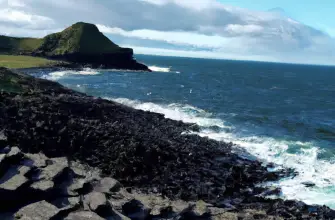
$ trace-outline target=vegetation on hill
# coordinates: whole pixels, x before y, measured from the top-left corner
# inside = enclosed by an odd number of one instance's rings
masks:
[[[99,31],[95,25],[81,22],[79,22],[71,26],[60,32],[48,35],[43,38],[20,38],[4,36],[0,36],[0,53],[11,54],[43,55],[49,57],[76,53],[85,54],[97,54],[131,52],[132,54],[132,49],[122,48],[115,44]]]
[[[38,57],[26,56],[5,55],[4,55],[0,55],[0,66],[3,67],[14,69],[28,68],[39,67],[44,67],[53,66],[59,63],[59,62]]]
[[[46,36],[43,40],[43,44],[36,50],[39,52],[41,51],[45,53],[49,56],[54,56],[74,53],[89,54],[114,53],[122,51],[124,50],[115,44],[102,34],[95,25],[80,22],[75,24],[70,27],[66,28],[64,31]]]
[[[21,54],[30,53],[38,48],[42,45],[43,41],[43,39],[33,38],[20,38],[4,36],[0,36],[0,53],[11,54]]]

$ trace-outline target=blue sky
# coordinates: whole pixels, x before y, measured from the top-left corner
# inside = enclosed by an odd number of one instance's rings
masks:
[[[246,8],[253,10],[261,10],[265,11],[274,8],[280,8],[284,10],[287,15],[305,24],[316,28],[326,32],[331,35],[335,37],[335,0],[217,0],[224,4]]]
[[[335,0],[211,0],[47,0],[0,0],[0,34],[15,36],[43,37],[47,34],[60,31],[76,22],[81,21],[96,24],[99,30],[120,46],[133,48],[136,54],[150,54],[168,56],[179,56],[224,59],[316,64],[335,65]],[[286,13],[267,10],[281,7]]]

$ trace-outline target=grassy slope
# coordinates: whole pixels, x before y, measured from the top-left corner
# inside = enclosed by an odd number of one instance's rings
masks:
[[[9,54],[16,53],[14,54],[22,53],[31,52],[35,50],[41,46],[43,42],[43,39],[33,38],[20,38],[4,36],[0,36],[0,52],[3,53]]]
[[[115,44],[102,34],[95,25],[81,22],[79,22],[65,29],[64,31],[46,36],[42,45],[38,50],[47,52],[47,56],[62,55],[72,53],[91,54],[112,53],[116,53],[123,52],[124,49]]]
[[[52,58],[75,53],[91,55],[110,53],[116,54],[121,53],[132,55],[132,49],[122,48],[115,44],[99,31],[95,25],[81,22],[75,24],[58,33],[50,34],[43,38],[21,38],[4,36],[0,36],[0,55],[0,66],[10,68],[21,68],[42,67],[54,64],[53,61],[49,61],[45,59],[25,56],[17,56],[20,55],[33,55],[41,57]]]
[[[27,56],[23,56],[5,55],[0,55],[0,67],[12,68],[13,69],[27,68],[38,67],[42,67],[51,66],[57,63],[56,61],[53,61],[42,58]]]

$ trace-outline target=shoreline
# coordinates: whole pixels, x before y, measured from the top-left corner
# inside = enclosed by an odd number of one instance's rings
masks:
[[[281,189],[256,187],[258,184],[294,175],[294,170],[284,170],[280,172],[270,172],[266,169],[272,165],[264,166],[261,162],[245,159],[237,154],[231,152],[231,144],[212,140],[194,135],[182,135],[182,133],[199,127],[165,118],[160,114],[141,111],[110,101],[100,99],[67,89],[57,83],[36,78],[26,75],[25,80],[28,85],[21,94],[2,92],[0,97],[1,113],[4,117],[0,118],[0,124],[6,137],[6,145],[17,146],[25,153],[44,153],[48,157],[66,157],[99,169],[104,176],[111,176],[121,182],[125,187],[149,195],[154,195],[158,194],[170,200],[179,200],[190,202],[204,201],[211,217],[215,214],[209,208],[215,208],[224,213],[239,216],[247,214],[249,209],[262,211],[262,219],[271,219],[272,217],[309,219],[314,217],[324,219],[330,219],[335,216],[335,212],[324,206],[309,206],[301,202],[278,199],[265,199],[264,196],[279,195]],[[0,73],[11,74],[7,70],[1,69]],[[188,219],[208,219],[198,216]],[[257,214],[253,213],[250,219],[255,218]],[[148,218],[155,215],[149,212]]]

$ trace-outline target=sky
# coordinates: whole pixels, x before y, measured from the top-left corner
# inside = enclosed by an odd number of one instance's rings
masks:
[[[311,26],[326,32],[334,37],[335,37],[335,17],[334,13],[335,7],[335,0],[272,0],[218,0],[224,4],[235,6],[247,8],[253,10],[262,10],[264,11],[272,9],[282,9],[286,15],[291,17],[303,23]]]
[[[334,15],[335,1],[327,0],[290,0],[164,0],[23,0],[0,0],[0,34],[4,35],[19,36],[42,37],[50,33],[57,32],[74,23],[80,21],[96,24],[99,30],[120,46],[133,48],[135,53],[171,56],[180,56],[225,59],[317,64],[335,65],[335,29]]]

